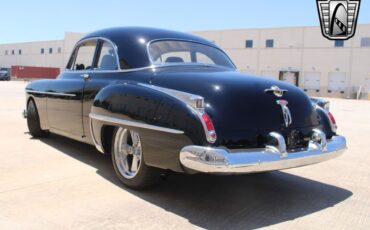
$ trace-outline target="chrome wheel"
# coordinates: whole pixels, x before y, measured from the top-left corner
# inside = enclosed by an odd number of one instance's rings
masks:
[[[114,160],[120,174],[125,178],[130,179],[134,178],[137,174],[139,170],[142,163],[142,149],[139,135],[137,132],[133,131],[127,129],[119,128],[116,133],[114,145]]]

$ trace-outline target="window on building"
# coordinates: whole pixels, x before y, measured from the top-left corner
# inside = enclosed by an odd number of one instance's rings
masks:
[[[370,47],[370,37],[365,37],[361,39],[361,47]]]
[[[5,50],[5,55],[8,55],[8,50]]]
[[[245,45],[246,48],[253,48],[253,40],[246,40]]]
[[[272,39],[267,39],[266,42],[266,48],[273,48],[274,46],[274,40]]]
[[[12,50],[12,55],[15,55],[15,50]]]
[[[41,54],[44,54],[44,48],[41,48]]]
[[[51,48],[49,48],[49,54],[52,54],[53,53],[53,49]]]
[[[19,56],[20,55],[22,55],[22,50],[20,48],[18,51]]]
[[[344,40],[336,40],[335,43],[335,47],[344,47]]]
[[[61,53],[61,47],[58,48],[58,53]]]

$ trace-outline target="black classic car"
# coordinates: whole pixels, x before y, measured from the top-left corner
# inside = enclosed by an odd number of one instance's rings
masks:
[[[317,163],[339,156],[346,148],[346,139],[336,134],[336,124],[332,114],[314,103],[301,89],[286,83],[240,73],[227,55],[213,43],[205,39],[188,34],[158,29],[130,27],[100,30],[87,35],[78,42],[72,54],[65,71],[55,80],[43,80],[31,82],[26,88],[27,108],[24,112],[31,135],[35,137],[45,137],[52,133],[62,135],[95,146],[100,152],[112,155],[113,166],[118,177],[126,186],[137,189],[147,187],[155,182],[164,171],[192,173],[233,174],[253,173],[291,168]]]

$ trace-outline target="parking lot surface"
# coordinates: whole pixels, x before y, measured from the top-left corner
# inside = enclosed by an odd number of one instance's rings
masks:
[[[184,175],[174,174],[151,190],[140,192],[131,190],[121,186],[112,169],[110,157],[102,155],[92,147],[54,134],[48,139],[33,139],[27,132],[26,121],[21,118],[21,111],[25,106],[24,89],[26,82],[0,82],[0,229],[204,229],[253,229],[257,228],[282,229],[370,229],[370,101],[362,101],[331,99],[331,109],[339,125],[339,133],[347,137],[349,149],[342,157],[330,161],[315,165],[288,170],[259,174],[236,176]]]

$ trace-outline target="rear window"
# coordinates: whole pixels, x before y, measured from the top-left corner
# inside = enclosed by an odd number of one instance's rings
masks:
[[[165,65],[172,64],[181,65],[192,64],[209,65],[213,65],[236,69],[232,62],[226,54],[220,50],[214,47],[198,43],[187,41],[164,40],[162,41],[158,41],[151,43],[148,50],[151,60],[154,65]]]

